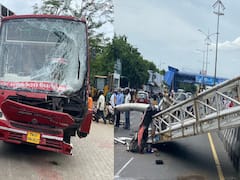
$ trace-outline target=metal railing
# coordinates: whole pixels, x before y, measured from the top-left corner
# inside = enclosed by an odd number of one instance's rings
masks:
[[[153,118],[153,137],[159,137],[157,138],[153,138],[153,143],[158,143],[184,137],[196,135],[213,131],[234,127],[240,126],[240,77],[236,77],[236,78],[229,80],[217,85],[212,88],[198,94],[191,98],[171,106],[154,115]]]

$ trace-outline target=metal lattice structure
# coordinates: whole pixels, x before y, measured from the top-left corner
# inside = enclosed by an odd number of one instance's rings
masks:
[[[191,98],[171,106],[154,115],[153,118],[153,122],[154,134],[153,143],[158,143],[184,137],[196,135],[218,130],[240,126],[240,77],[238,77],[233,79],[226,81]]]

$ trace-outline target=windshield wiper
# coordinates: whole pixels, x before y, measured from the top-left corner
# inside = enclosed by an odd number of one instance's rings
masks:
[[[52,90],[44,90],[36,89],[22,88],[16,88],[18,89],[13,89],[17,91],[22,91],[35,93],[39,93],[52,94],[58,94],[56,91]]]
[[[32,92],[32,90],[27,88],[13,88],[13,90],[19,91]]]
[[[80,77],[80,69],[81,63],[78,55],[78,80]]]
[[[0,89],[7,90],[12,89],[12,88],[8,86],[0,85]]]

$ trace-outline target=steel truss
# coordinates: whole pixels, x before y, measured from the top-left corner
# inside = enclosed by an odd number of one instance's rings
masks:
[[[152,143],[158,143],[184,137],[196,135],[218,130],[240,126],[240,77],[239,77],[226,81],[212,88],[198,94],[191,98],[171,106],[154,115],[153,118],[153,124]]]

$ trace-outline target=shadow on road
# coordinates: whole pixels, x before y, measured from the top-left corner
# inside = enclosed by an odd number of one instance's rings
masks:
[[[200,150],[196,152],[195,147],[193,148],[188,145],[187,147],[186,145],[179,142],[178,142],[173,141],[164,143],[160,144],[154,145],[152,146],[156,148],[159,150],[161,156],[162,152],[163,153],[166,155],[170,156],[175,159],[179,161],[181,161],[181,163],[187,164],[187,165],[197,169],[201,169],[205,171],[211,172],[216,170],[214,167],[214,161],[212,157],[209,157],[209,152],[210,151],[199,148],[197,149]]]
[[[1,144],[2,148],[0,150],[1,158],[12,159],[16,159],[20,157],[25,159],[24,160],[25,162],[34,163],[44,163],[58,166],[59,164],[60,163],[55,160],[59,158],[64,158],[62,157],[63,155],[65,159],[68,159],[66,155],[54,152],[46,151],[38,149],[34,146],[22,144],[15,144],[3,142],[1,142]]]

